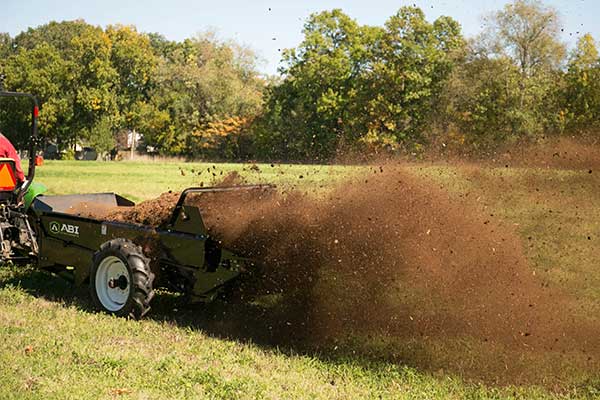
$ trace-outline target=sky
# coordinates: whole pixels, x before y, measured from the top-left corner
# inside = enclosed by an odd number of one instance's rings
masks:
[[[207,1],[199,0],[86,0],[0,0],[0,32],[8,32],[13,36],[30,27],[34,27],[53,21],[71,20],[81,18],[94,25],[124,24],[135,25],[141,32],[157,32],[172,40],[182,40],[207,30],[216,30],[221,39],[233,39],[256,50],[262,60],[258,68],[265,74],[276,74],[282,49],[295,47],[301,42],[303,24],[311,13],[336,8],[340,8],[361,24],[381,25],[402,6],[414,4],[423,9],[431,22],[441,15],[451,16],[460,23],[466,36],[475,36],[483,27],[482,16],[502,7],[508,1],[500,0],[445,0],[441,1],[423,0],[402,1],[376,0],[306,0],[302,1],[230,0]],[[564,29],[563,40],[571,47],[582,34],[589,32],[600,41],[600,24],[596,23],[600,15],[600,0],[546,0],[545,4],[555,7],[560,13]]]

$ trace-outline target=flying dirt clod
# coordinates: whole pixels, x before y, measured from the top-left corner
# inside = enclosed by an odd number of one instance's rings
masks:
[[[593,326],[572,316],[568,297],[542,283],[534,276],[522,251],[520,239],[513,230],[465,199],[454,198],[443,190],[420,180],[400,167],[389,165],[368,177],[368,190],[357,180],[348,182],[321,198],[294,191],[283,194],[273,190],[232,193],[207,193],[191,197],[187,202],[201,210],[208,231],[221,245],[260,263],[260,277],[242,287],[249,299],[264,295],[276,295],[280,300],[272,313],[278,317],[269,320],[274,331],[272,339],[317,346],[354,341],[358,338],[386,337],[399,345],[396,355],[393,347],[389,355],[428,369],[451,368],[462,374],[490,380],[535,379],[536,371],[525,371],[515,359],[554,354],[558,370],[561,359],[599,353]],[[165,193],[157,199],[141,203],[133,208],[109,213],[106,218],[144,224],[162,225],[171,212],[178,193]],[[412,355],[402,349],[402,343],[421,343],[421,348],[444,348],[444,343],[454,343],[468,338],[489,351],[490,355],[465,366],[459,356],[422,350]],[[261,322],[252,329],[264,329]]]

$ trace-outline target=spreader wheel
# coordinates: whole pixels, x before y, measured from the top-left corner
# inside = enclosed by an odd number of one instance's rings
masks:
[[[150,309],[149,303],[154,295],[153,287],[154,275],[151,271],[149,264],[150,260],[144,256],[141,247],[126,239],[114,239],[103,244],[98,252],[94,254],[90,278],[90,290],[93,301],[98,308],[110,314],[138,319],[144,316]]]

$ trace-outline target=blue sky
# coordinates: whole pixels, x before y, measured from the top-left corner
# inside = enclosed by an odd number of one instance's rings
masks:
[[[431,20],[441,15],[449,15],[460,22],[466,35],[471,36],[479,32],[482,26],[482,16],[501,7],[507,1],[499,0],[449,0],[439,1],[423,0],[399,1],[371,0],[367,1],[349,0],[308,0],[300,1],[230,0],[210,1],[188,0],[104,0],[100,1],[72,0],[0,0],[2,16],[0,23],[0,32],[8,32],[13,36],[29,27],[33,27],[55,20],[69,20],[81,18],[92,24],[103,26],[118,23],[136,25],[140,31],[160,33],[173,40],[180,40],[211,28],[217,30],[221,38],[230,38],[247,45],[257,51],[263,60],[261,70],[266,73],[275,73],[280,59],[280,49],[293,47],[299,44],[302,38],[301,32],[304,21],[312,12],[339,7],[361,24],[382,25],[388,17],[396,12],[401,6],[415,4],[423,9]],[[565,30],[563,40],[572,45],[582,33],[591,32],[596,39],[600,39],[600,25],[597,21],[600,16],[600,0],[546,0],[545,2],[559,10]]]

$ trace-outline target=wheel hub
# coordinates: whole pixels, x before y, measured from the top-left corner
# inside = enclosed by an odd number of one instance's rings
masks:
[[[129,274],[126,264],[118,257],[112,256],[108,256],[100,262],[96,273],[95,280],[96,292],[101,303],[106,310],[116,312],[124,307],[130,295],[131,287],[129,284]]]
[[[123,290],[127,289],[128,283],[128,281],[125,275],[120,275],[117,279],[113,279],[115,278],[109,280],[108,283],[109,288],[113,289],[117,288],[121,290]]]

